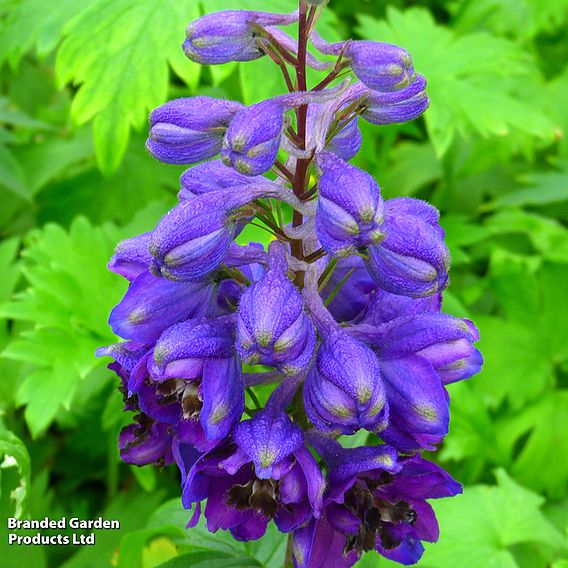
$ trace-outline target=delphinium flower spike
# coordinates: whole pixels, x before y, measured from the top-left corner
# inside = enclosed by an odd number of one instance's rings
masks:
[[[201,96],[182,98],[165,103],[151,113],[147,149],[159,161],[190,166],[181,176],[177,205],[151,230],[119,243],[108,268],[128,280],[129,288],[108,319],[113,330],[123,341],[99,349],[96,354],[114,359],[108,367],[118,375],[125,410],[136,414],[119,435],[120,457],[129,464],[167,466],[175,462],[181,472],[181,504],[192,511],[187,527],[195,526],[203,511],[208,531],[229,530],[236,540],[258,540],[271,522],[290,539],[285,565],[305,568],[350,567],[369,549],[404,565],[418,562],[425,542],[434,542],[439,535],[435,515],[427,500],[455,495],[462,489],[445,471],[420,456],[423,450],[435,451],[448,433],[451,384],[475,375],[483,361],[474,344],[480,337],[473,322],[441,313],[442,295],[449,282],[449,256],[436,208],[423,201],[405,197],[384,200],[378,178],[349,163],[362,146],[361,120],[378,126],[417,119],[427,108],[426,79],[415,71],[411,55],[401,47],[378,42],[351,40],[329,44],[314,31],[327,0],[300,0],[299,9],[288,15],[233,9],[205,15],[187,26],[183,50],[190,60],[205,65],[270,58],[289,91],[249,106],[233,100]],[[242,242],[248,223],[260,224],[272,240],[268,245]],[[359,446],[342,447],[342,440],[363,430],[370,432]],[[322,75],[310,85],[307,67]],[[298,27],[297,39],[288,34],[290,23]],[[312,53],[327,55],[322,62]]]

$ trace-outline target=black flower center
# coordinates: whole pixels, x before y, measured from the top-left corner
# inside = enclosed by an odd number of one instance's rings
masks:
[[[278,509],[278,503],[276,497],[276,482],[269,480],[262,480],[256,478],[243,485],[235,485],[228,491],[226,501],[227,505],[232,506],[240,510],[252,509],[270,519],[274,517]]]
[[[393,549],[400,545],[401,539],[394,527],[402,522],[412,525],[416,522],[417,514],[406,501],[399,501],[392,503],[374,494],[379,486],[392,481],[392,477],[386,474],[385,478],[371,479],[365,479],[365,486],[356,483],[348,492],[345,497],[345,503],[349,510],[359,518],[361,522],[357,534],[348,536],[344,549],[345,554],[355,549],[359,553],[375,549],[376,538],[380,538],[381,546],[387,550]]]

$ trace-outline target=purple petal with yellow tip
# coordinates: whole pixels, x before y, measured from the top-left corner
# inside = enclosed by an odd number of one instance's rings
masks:
[[[200,420],[205,432],[206,437],[210,440],[219,440],[227,436],[233,427],[239,420],[244,409],[244,387],[242,379],[241,364],[235,357],[220,359],[206,359],[203,364],[203,406],[200,413]]]
[[[154,342],[164,330],[175,323],[185,319],[204,316],[211,309],[215,288],[214,284],[207,282],[176,282],[157,277],[147,273],[141,273],[131,284],[123,299],[112,311],[109,318],[109,323],[114,332],[121,337],[143,343],[150,344]]]
[[[384,440],[404,452],[412,452],[423,449],[435,449],[435,444],[440,443],[448,432],[449,416],[448,401],[439,377],[432,365],[420,356],[408,356],[403,358],[381,361],[382,374],[391,412],[389,426],[379,434]]]
[[[122,241],[116,247],[114,253],[108,264],[108,269],[112,272],[119,274],[130,281],[134,280],[140,274],[148,270],[151,262],[151,256],[148,249],[151,233],[148,232]]]

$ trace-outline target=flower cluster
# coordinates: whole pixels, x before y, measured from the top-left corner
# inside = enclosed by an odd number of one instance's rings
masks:
[[[205,15],[188,26],[183,50],[191,60],[208,65],[270,57],[281,71],[290,92],[251,106],[203,96],[173,100],[151,112],[147,148],[158,161],[192,166],[182,175],[178,203],[152,231],[120,242],[108,268],[131,282],[126,294],[108,319],[113,331],[126,341],[99,349],[98,354],[112,356],[127,410],[135,412],[134,422],[119,433],[121,459],[135,465],[176,463],[182,474],[182,504],[193,511],[188,526],[195,525],[203,511],[209,531],[228,530],[239,540],[259,539],[270,521],[291,537],[289,551],[296,567],[351,567],[364,552],[372,549],[404,565],[416,562],[423,552],[422,541],[434,542],[439,534],[429,499],[455,495],[462,489],[446,472],[420,456],[423,450],[435,450],[449,430],[449,384],[473,376],[482,364],[473,323],[440,312],[442,292],[448,283],[449,256],[436,208],[412,197],[384,200],[374,177],[349,163],[362,146],[359,119],[378,125],[404,122],[418,117],[428,107],[425,78],[415,72],[410,54],[395,45],[360,40],[329,44],[313,30],[325,2],[301,2],[297,14],[283,15],[246,11],[226,11]],[[268,248],[256,243],[237,245],[235,239],[253,219],[272,234]],[[346,449],[339,441],[364,429],[369,445]],[[317,85],[307,88],[307,66],[325,75]],[[297,24],[297,41],[280,28]],[[309,40],[322,56],[319,60],[306,50]],[[270,391],[263,406],[256,395]]]

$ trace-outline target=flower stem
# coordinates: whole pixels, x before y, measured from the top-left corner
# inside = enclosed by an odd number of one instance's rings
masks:
[[[307,14],[308,8],[306,3],[302,0],[299,1],[299,11],[298,51],[296,69],[296,81],[298,90],[304,92],[307,90],[306,65],[307,53],[308,29]],[[310,159],[298,159],[296,165],[294,179],[292,185],[295,196],[300,196],[305,193],[306,187],[306,177]],[[301,150],[305,150],[306,142],[307,104],[303,104],[296,109],[297,124],[298,145]],[[291,245],[291,249],[292,255],[299,259],[303,258],[303,245],[302,240],[294,240]],[[295,283],[298,287],[302,288],[304,284],[305,273],[299,270],[296,274]],[[303,221],[303,217],[299,212],[295,211],[293,215],[292,226],[296,227],[301,225]]]

